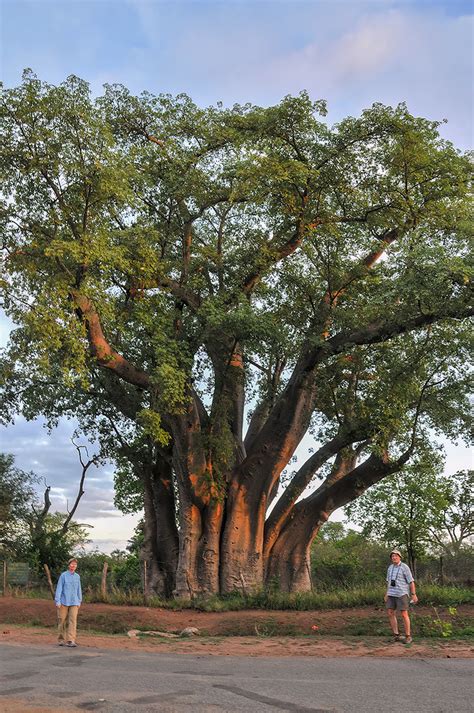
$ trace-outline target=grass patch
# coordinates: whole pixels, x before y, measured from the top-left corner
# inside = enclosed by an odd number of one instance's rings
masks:
[[[429,585],[418,587],[422,597],[422,603],[428,605],[457,606],[461,604],[474,604],[474,588],[451,586]]]
[[[127,632],[130,627],[128,627],[118,618],[113,617],[109,614],[96,614],[94,617],[94,622],[91,627],[86,624],[81,627],[85,630],[90,631],[94,630],[104,632],[111,634],[123,634]]]
[[[371,617],[351,622],[345,622],[341,629],[340,633],[349,636],[366,636],[387,637],[389,633],[388,623],[384,618],[383,620],[378,617]]]
[[[261,591],[251,595],[243,595],[238,592],[223,596],[213,596],[206,598],[197,598],[190,602],[186,600],[160,600],[156,605],[164,608],[175,609],[183,609],[188,608],[211,612],[236,611],[246,609],[285,610],[307,611],[357,607],[370,605],[375,606],[382,604],[386,586],[368,586],[330,591],[317,591],[291,594],[275,591]],[[427,585],[418,585],[418,593],[422,603],[446,606],[457,606],[461,604],[474,604],[474,590],[466,587]],[[148,606],[154,606],[151,601]]]
[[[449,639],[470,639],[474,638],[474,623],[472,618],[464,616],[456,615],[452,616],[442,615],[442,619],[438,616],[424,616],[414,614],[411,618],[413,631],[418,635],[426,638]]]
[[[247,596],[237,592],[221,596],[197,597],[191,601],[183,599],[172,599],[166,600],[159,597],[150,597],[145,600],[141,591],[137,589],[125,591],[114,587],[103,597],[99,588],[88,588],[84,596],[84,601],[88,603],[106,603],[115,605],[140,606],[173,610],[193,609],[206,612],[224,612],[248,609],[310,611],[382,605],[385,591],[385,585],[367,585],[354,588],[342,588],[331,591],[318,591],[288,594],[275,590],[261,590]],[[417,587],[421,605],[447,606],[458,606],[462,604],[474,604],[474,589],[460,586],[443,586],[419,583]],[[24,590],[16,589],[12,596],[49,599],[50,595],[43,590]]]
[[[49,624],[35,617],[33,617],[25,621],[18,623],[15,617],[7,615],[2,616],[2,625],[9,625],[17,627],[22,627],[26,628],[31,627],[39,627],[47,629],[55,629],[56,625]]]
[[[14,587],[10,586],[8,590],[8,596],[25,599],[48,599],[52,600],[51,594],[49,590],[41,587],[36,588],[24,587]]]

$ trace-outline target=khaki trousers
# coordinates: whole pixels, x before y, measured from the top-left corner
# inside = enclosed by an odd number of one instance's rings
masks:
[[[77,626],[78,606],[69,606],[61,605],[58,609],[58,641],[71,641],[75,643]]]

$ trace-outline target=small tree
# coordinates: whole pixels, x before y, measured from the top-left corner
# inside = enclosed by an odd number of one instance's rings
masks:
[[[28,560],[41,575],[45,563],[54,574],[58,575],[70,556],[89,542],[87,526],[73,521],[69,522],[67,528],[63,531],[63,527],[68,515],[60,512],[46,515],[40,530],[35,530],[36,514],[30,515],[30,538],[27,553]]]
[[[43,502],[40,502],[35,486],[39,483],[39,477],[32,472],[28,473],[14,466],[14,455],[0,453],[0,556],[13,560],[25,559],[42,575],[44,563],[55,572],[61,567],[73,551],[87,543],[87,526],[76,522],[72,519],[83,493],[83,486],[86,470],[93,461],[86,464],[81,460],[83,469],[78,492],[73,508],[67,513],[56,512],[51,514],[50,486],[46,486],[43,497]]]
[[[27,520],[36,497],[35,488],[38,479],[32,472],[28,473],[14,466],[14,455],[0,453],[0,557],[11,559],[23,557],[28,546],[28,535]]]
[[[30,512],[27,518],[30,537],[30,558],[40,572],[45,564],[54,571],[58,570],[74,550],[88,542],[87,538],[89,525],[76,523],[73,518],[84,492],[84,483],[87,472],[91,465],[96,465],[99,459],[98,455],[84,461],[82,451],[84,450],[88,456],[87,447],[77,445],[72,438],[82,469],[77,494],[72,508],[65,514],[57,512],[51,515],[50,485],[45,488],[43,505],[40,510],[38,503],[32,503]]]
[[[450,503],[450,485],[446,478],[437,475],[441,464],[441,458],[432,452],[426,452],[424,457],[411,466],[383,481],[345,508],[346,515],[356,524],[362,527],[362,533],[384,543],[389,547],[400,546],[406,550],[412,572],[416,577],[416,562],[432,544],[433,532],[441,533],[444,526],[444,514]]]
[[[449,504],[442,514],[442,530],[432,529],[431,534],[433,539],[446,554],[459,555],[462,546],[470,541],[474,535],[474,470],[462,470],[457,472],[448,480],[444,479],[443,488],[446,490]]]

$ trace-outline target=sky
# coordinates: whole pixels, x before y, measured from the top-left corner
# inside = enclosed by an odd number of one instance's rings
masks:
[[[134,93],[187,93],[199,105],[245,103],[268,105],[278,102],[283,96],[307,90],[314,99],[327,99],[330,124],[350,114],[355,116],[375,101],[393,105],[405,100],[411,113],[438,120],[447,119],[441,128],[442,135],[464,151],[473,148],[473,27],[474,3],[466,0],[219,0],[0,0],[0,77],[7,87],[20,83],[23,69],[29,67],[42,79],[56,85],[72,73],[88,81],[97,96],[105,83],[123,83]],[[80,469],[75,450],[70,440],[76,424],[65,421],[50,435],[37,423],[19,418],[14,426],[0,430],[0,451],[15,453],[17,466],[39,473],[52,487],[53,507],[64,510],[73,500]],[[124,546],[139,518],[121,515],[113,507],[113,471],[111,466],[88,471],[85,494],[77,512],[77,520],[91,524],[94,544],[104,551]],[[447,444],[447,472],[473,466],[470,453],[459,445]],[[0,314],[0,347],[5,344],[12,325]]]

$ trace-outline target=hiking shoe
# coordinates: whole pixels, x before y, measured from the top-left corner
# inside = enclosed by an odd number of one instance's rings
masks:
[[[393,642],[399,642],[401,641],[401,637],[399,633],[393,635]]]
[[[77,644],[75,642],[71,641],[67,642],[66,646],[69,647],[77,647]]]
[[[64,646],[65,644],[65,642],[63,641],[59,641],[58,644],[58,646]]]
[[[412,637],[410,636],[406,636],[404,642],[406,644],[411,644],[413,641]]]

